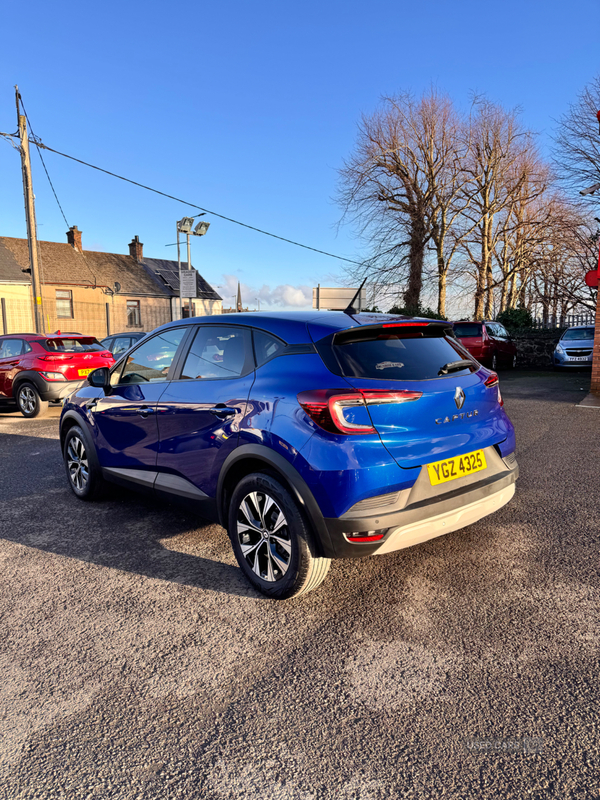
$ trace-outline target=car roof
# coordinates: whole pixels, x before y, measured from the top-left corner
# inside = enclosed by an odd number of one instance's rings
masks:
[[[188,318],[171,322],[156,329],[153,333],[171,328],[196,324],[243,325],[260,329],[272,333],[290,343],[305,343],[312,337],[315,341],[335,332],[364,325],[382,324],[399,320],[415,320],[434,322],[434,320],[424,318],[366,312],[350,315],[342,311],[330,311],[305,311],[279,312],[244,312]]]

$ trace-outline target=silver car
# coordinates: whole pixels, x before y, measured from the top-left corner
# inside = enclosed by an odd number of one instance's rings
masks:
[[[595,330],[593,326],[577,326],[568,328],[557,342],[553,355],[553,365],[556,370],[565,367],[592,367],[594,339]]]

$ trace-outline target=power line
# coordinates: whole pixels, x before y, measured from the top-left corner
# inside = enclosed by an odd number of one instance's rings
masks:
[[[108,170],[56,150],[42,143],[36,136],[34,142],[37,146],[91,168],[162,196],[176,201],[210,214],[216,217],[262,234],[311,251],[339,260],[354,264],[362,267],[365,262],[361,262],[321,250],[272,233],[200,206],[156,189]]]

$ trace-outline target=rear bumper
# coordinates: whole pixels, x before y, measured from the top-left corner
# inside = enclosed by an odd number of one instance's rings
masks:
[[[433,494],[437,490],[429,485],[426,467],[412,489],[400,494],[394,506],[375,515],[350,518],[324,519],[337,557],[359,557],[390,552],[411,546],[462,528],[497,510],[510,501],[514,493],[519,470],[514,456],[502,460],[493,447],[485,450],[489,466],[478,480],[460,478],[453,489],[452,482],[446,485],[449,489],[442,494]],[[376,532],[385,534],[379,541],[363,542],[353,542],[349,540],[349,534]]]
[[[64,399],[86,382],[85,378],[75,381],[48,381],[39,373],[33,370],[21,373],[18,377],[18,382],[13,391],[15,398],[19,386],[24,382],[33,384],[36,388],[42,401],[58,401]]]

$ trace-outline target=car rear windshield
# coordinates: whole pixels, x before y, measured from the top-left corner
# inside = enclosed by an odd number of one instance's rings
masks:
[[[332,347],[343,376],[357,378],[406,381],[425,380],[477,369],[478,365],[458,341],[444,334],[443,328],[421,332],[401,330],[397,332],[379,329],[373,331],[347,332],[335,336]],[[460,365],[455,362],[470,360],[470,365]]]
[[[98,340],[93,337],[65,338],[55,338],[43,340],[39,342],[45,350],[49,352],[62,353],[82,353],[103,351],[106,349]]]
[[[460,338],[473,337],[482,337],[482,327],[481,323],[462,322],[454,324],[454,331],[456,336]]]
[[[594,330],[593,326],[588,328],[568,329],[563,335],[562,340],[594,340]]]

